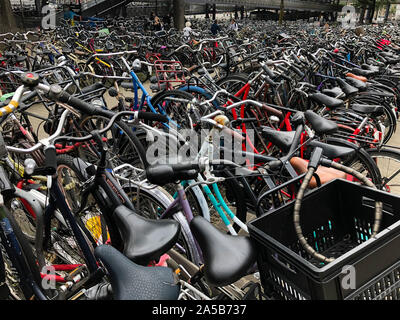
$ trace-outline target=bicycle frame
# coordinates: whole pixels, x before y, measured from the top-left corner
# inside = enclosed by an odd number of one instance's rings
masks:
[[[221,194],[217,183],[211,184],[214,195],[210,188],[207,184],[202,184],[203,191],[211,202],[213,207],[218,213],[229,232],[233,235],[237,235],[237,233],[233,227],[228,217],[228,216],[245,231],[248,232],[247,225],[240,220],[239,220],[226,203]],[[208,136],[205,140],[200,150],[195,159],[197,161],[202,157],[207,157],[212,154],[213,144],[213,135],[216,130],[214,127],[210,132]],[[189,185],[193,184],[193,181],[183,181],[181,185]],[[199,174],[197,178],[198,182],[204,182],[203,177]],[[206,219],[210,219],[210,217],[205,216]],[[179,199],[179,192],[178,197]]]
[[[146,106],[154,113],[160,113],[167,116],[170,122],[174,124],[175,126],[179,128],[179,125],[165,113],[161,106],[158,112],[151,102],[151,95],[147,91],[139,79],[136,74],[130,67],[125,58],[121,56],[120,58],[129,71],[132,81],[133,85],[134,99],[134,106],[133,111],[141,111]],[[139,105],[139,90],[142,90],[142,95],[141,100]],[[163,123],[163,126],[169,129],[170,125]]]
[[[96,260],[75,219],[74,215],[71,211],[59,186],[56,178],[52,176],[52,185],[50,189],[50,197],[48,206],[47,206],[44,214],[45,226],[45,236],[43,242],[45,243],[50,240],[50,220],[55,214],[57,207],[61,213],[63,218],[67,221],[81,249],[88,268],[91,273],[94,273],[99,268],[97,264]]]

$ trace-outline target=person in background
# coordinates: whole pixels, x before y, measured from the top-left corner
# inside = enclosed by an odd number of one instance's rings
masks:
[[[238,25],[235,20],[236,19],[232,19],[228,29],[230,30],[228,31],[233,31],[237,32],[239,28],[238,29]]]
[[[83,18],[72,10],[70,6],[68,6],[65,8],[64,15],[64,19],[70,21],[71,21],[71,25],[74,25],[74,21],[76,20],[80,20]]]
[[[185,42],[190,42],[188,41],[192,40],[192,36],[198,36],[198,34],[192,30],[194,29],[191,28],[191,24],[188,20],[188,22],[186,22],[185,27],[183,30],[183,37]],[[194,43],[196,44],[197,41],[193,40]]]
[[[213,24],[211,26],[211,32],[213,35],[217,35],[221,30],[220,26],[218,25],[217,20],[214,20]]]
[[[157,16],[155,16],[154,19],[154,31],[161,31],[163,28],[160,18]]]
[[[169,28],[170,30],[171,24],[171,16],[169,12],[167,15],[163,17],[163,20],[164,28],[168,30]]]

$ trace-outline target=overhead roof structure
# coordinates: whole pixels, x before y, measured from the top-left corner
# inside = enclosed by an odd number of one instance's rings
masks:
[[[244,6],[247,10],[260,8],[261,9],[279,9],[281,0],[185,0],[185,3],[196,5],[214,4],[224,6]],[[101,15],[115,8],[123,6],[133,2],[139,2],[156,3],[160,4],[165,1],[173,3],[172,1],[166,0],[147,0],[143,1],[133,0],[89,0],[82,4],[82,11],[84,15]],[[338,0],[284,0],[284,4],[285,10],[319,11],[330,12],[338,11]]]

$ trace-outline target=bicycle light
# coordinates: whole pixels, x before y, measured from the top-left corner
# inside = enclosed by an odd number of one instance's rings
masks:
[[[25,174],[30,176],[31,175],[33,174],[35,169],[36,169],[37,165],[35,160],[31,158],[27,158],[26,160],[25,158],[24,164],[25,170]]]
[[[273,123],[279,123],[280,121],[280,119],[276,116],[273,115],[269,117],[269,120]]]
[[[25,85],[29,87],[34,87],[38,85],[40,80],[39,76],[37,73],[29,72],[24,74],[23,75],[21,78],[21,82]]]
[[[132,68],[136,71],[140,71],[141,69],[141,63],[139,59],[135,59],[133,63],[132,64]]]
[[[227,126],[229,123],[229,118],[224,115],[217,115],[214,119],[217,123],[223,126]]]

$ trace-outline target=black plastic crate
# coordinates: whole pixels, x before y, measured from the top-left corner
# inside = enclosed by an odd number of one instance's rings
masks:
[[[334,299],[397,299],[400,295],[400,249],[400,198],[391,194],[369,188],[347,181],[338,179],[310,192],[303,197],[300,220],[303,233],[309,244],[318,252],[330,257],[336,258],[333,262],[326,264],[313,260],[300,244],[294,229],[293,220],[294,200],[255,219],[248,224],[250,235],[256,242],[259,250],[258,261],[261,281],[266,292],[273,293],[277,298],[302,300],[315,299],[329,300]],[[380,232],[374,238],[370,238],[375,215],[374,201],[383,201],[383,216]],[[355,267],[355,288],[347,288],[342,285],[342,280],[348,285],[348,273],[342,269],[347,266]]]

